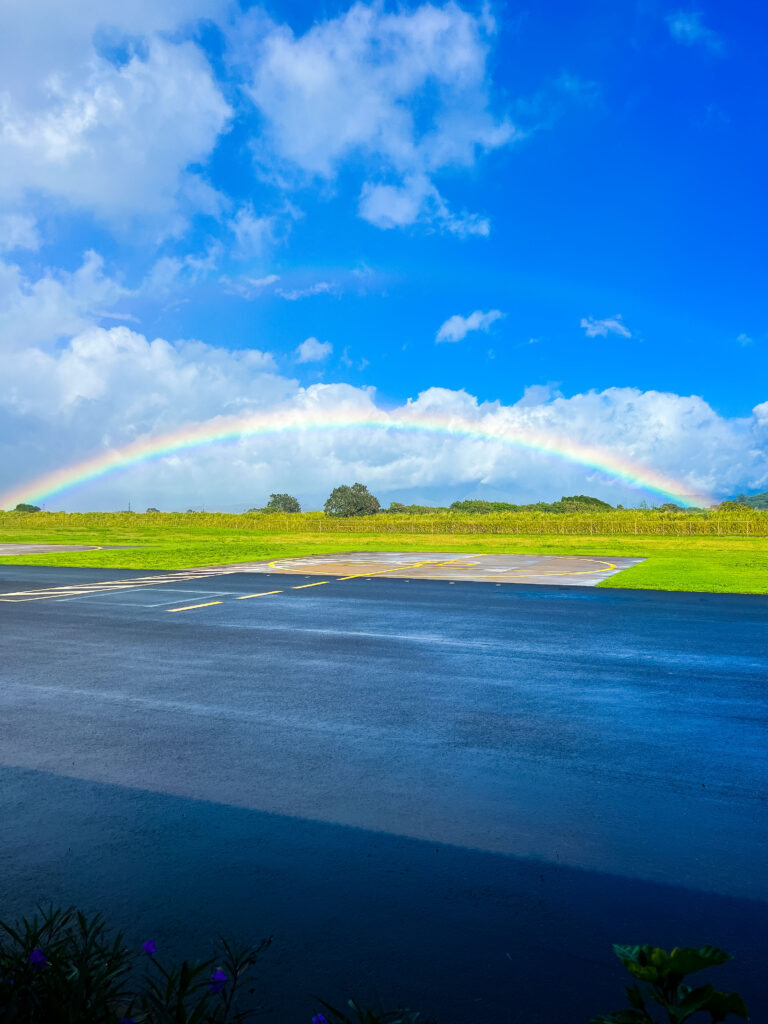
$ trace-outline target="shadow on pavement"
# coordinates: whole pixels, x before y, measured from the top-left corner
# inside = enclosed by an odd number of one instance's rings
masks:
[[[159,957],[205,956],[216,933],[252,942],[273,933],[276,939],[264,958],[260,986],[267,1011],[260,1019],[288,1024],[308,1022],[317,1007],[311,993],[338,1004],[351,995],[362,1001],[405,1002],[446,1024],[574,1024],[623,1006],[624,971],[611,954],[611,942],[720,946],[737,957],[711,980],[743,994],[755,1021],[765,1019],[768,1006],[758,998],[768,952],[768,917],[766,904],[399,837],[2,766],[0,770],[0,919],[31,913],[37,903],[76,904],[90,912],[98,910],[138,948],[143,939],[155,938]]]

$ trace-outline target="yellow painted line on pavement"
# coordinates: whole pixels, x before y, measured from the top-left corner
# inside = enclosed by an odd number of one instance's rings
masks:
[[[274,590],[267,592],[261,592],[254,594],[240,596],[235,599],[239,600],[243,600],[283,593],[283,590]]]
[[[171,609],[166,609],[170,613],[179,612],[221,604],[224,603],[220,600],[214,601]]]
[[[317,582],[303,585],[294,586],[290,589],[304,589],[310,587],[320,586],[321,585],[325,585],[332,581],[321,581]]]
[[[365,578],[398,571],[405,571],[432,565],[437,566],[450,565],[461,560],[458,558],[448,561],[441,562],[427,561],[422,561],[403,566],[394,566],[378,571],[368,572],[342,577],[337,577],[337,581],[344,581],[359,578]],[[471,557],[483,557],[482,553]]]

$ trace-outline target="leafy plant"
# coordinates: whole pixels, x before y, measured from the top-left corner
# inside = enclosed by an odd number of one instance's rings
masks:
[[[709,1014],[711,1024],[718,1024],[731,1015],[748,1020],[748,1011],[743,999],[736,993],[725,993],[717,990],[710,984],[693,988],[683,983],[686,977],[701,970],[721,965],[732,959],[730,955],[712,946],[699,948],[675,948],[670,952],[649,945],[637,946],[614,945],[614,951],[633,977],[644,984],[643,990],[638,983],[625,989],[631,1008],[592,1018],[590,1024],[657,1024],[657,1019],[649,1013],[648,1001],[655,1003],[665,1012],[668,1024],[682,1024],[698,1013]]]
[[[141,947],[152,976],[145,977],[138,992],[128,985],[138,954],[125,947],[122,932],[110,940],[100,914],[89,918],[72,906],[65,910],[50,908],[12,926],[0,921],[0,1020],[5,1024],[240,1024],[258,1011],[240,1006],[239,1001],[258,958],[271,945],[271,936],[257,946],[237,948],[220,937],[218,955],[202,962],[183,961],[179,969],[167,970],[156,957],[156,943],[149,938]],[[732,957],[715,947],[674,949],[669,953],[654,946],[614,946],[614,952],[637,981],[626,990],[630,1008],[593,1018],[590,1024],[660,1024],[650,1011],[660,1008],[669,1024],[683,1024],[696,1014],[708,1014],[710,1024],[719,1024],[732,1015],[747,1021],[747,1008],[739,994],[718,991],[710,984],[693,988],[683,983],[688,975],[728,962]],[[363,1008],[350,998],[343,1011],[318,998],[323,1010],[312,1017],[312,1024],[438,1024],[415,1011],[401,1007],[393,1010]],[[248,996],[254,996],[254,987],[248,987]]]
[[[0,1020],[5,1024],[205,1024],[227,1024],[246,1020],[254,1011],[239,1009],[238,996],[258,956],[269,947],[271,939],[263,940],[258,946],[239,950],[220,938],[220,955],[202,963],[183,962],[179,970],[167,971],[155,957],[156,945],[151,939],[143,944],[143,950],[158,978],[145,978],[143,989],[136,994],[128,992],[128,979],[137,956],[124,945],[122,932],[113,941],[107,937],[105,923],[99,914],[90,919],[73,907],[64,910],[50,908],[12,926],[0,921]]]
[[[318,997],[314,998],[331,1014],[330,1018],[321,1013],[312,1018],[312,1024],[437,1024],[436,1020],[424,1020],[418,1012],[402,1008],[390,1011],[364,1009],[358,1006],[351,998],[347,1005],[355,1016],[351,1017],[344,1012],[335,1008]]]

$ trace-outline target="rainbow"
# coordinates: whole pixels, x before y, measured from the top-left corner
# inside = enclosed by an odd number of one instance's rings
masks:
[[[202,446],[250,437],[264,437],[303,432],[319,433],[353,429],[397,433],[431,435],[440,438],[494,442],[553,457],[599,471],[632,487],[650,491],[682,505],[709,505],[713,498],[691,488],[685,481],[668,476],[614,452],[541,430],[516,427],[507,423],[474,421],[459,416],[403,414],[393,415],[377,410],[324,413],[313,410],[277,410],[230,417],[219,417],[200,423],[186,425],[168,433],[142,438],[48,473],[0,493],[0,508],[11,508],[20,502],[38,503],[76,487],[139,463]]]

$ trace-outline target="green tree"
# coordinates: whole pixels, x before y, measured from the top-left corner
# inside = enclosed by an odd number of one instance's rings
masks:
[[[377,498],[371,494],[366,486],[360,483],[355,483],[351,486],[343,485],[334,488],[326,502],[324,508],[326,515],[337,517],[346,517],[370,515],[380,512],[380,504]]]
[[[31,513],[38,512],[41,510],[38,506],[31,504],[24,503],[20,503],[15,506],[14,511],[26,513]]]
[[[299,501],[294,497],[288,494],[276,494],[272,493],[264,511],[271,512],[300,513],[301,509]]]
[[[575,495],[571,496],[562,496],[559,502],[555,502],[551,503],[551,510],[556,512],[561,511],[565,512],[572,511],[587,511],[591,512],[606,511],[611,511],[612,507],[609,503],[597,498],[586,495]]]
[[[741,494],[735,499],[735,503],[760,509],[768,509],[768,491],[750,496]]]

